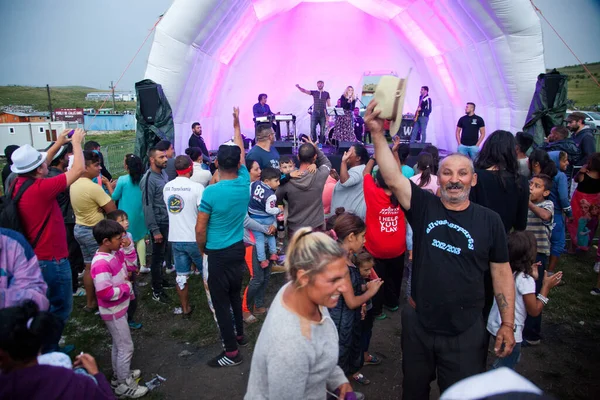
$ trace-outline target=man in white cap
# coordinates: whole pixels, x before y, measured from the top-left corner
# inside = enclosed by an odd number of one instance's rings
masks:
[[[62,213],[56,198],[84,173],[84,159],[81,145],[85,134],[82,129],[76,129],[72,137],[74,158],[73,167],[66,173],[47,179],[48,167],[56,154],[69,140],[67,135],[71,130],[64,130],[47,153],[42,153],[27,144],[22,146],[13,153],[11,171],[19,175],[9,189],[13,198],[24,188],[23,194],[18,203],[18,210],[23,229],[23,234],[32,246],[38,259],[43,276],[48,286],[46,294],[50,303],[49,311],[57,316],[64,326],[72,310],[72,293],[71,270],[68,258],[69,254],[64,223]],[[56,336],[48,339],[48,344],[41,350],[44,352],[57,351],[62,328]]]

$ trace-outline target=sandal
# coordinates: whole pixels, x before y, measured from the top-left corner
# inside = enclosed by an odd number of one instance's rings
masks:
[[[249,325],[254,323],[258,321],[258,320],[254,315],[249,312],[243,312],[243,321]]]
[[[377,365],[381,363],[381,360],[374,355],[370,354],[369,353],[369,358],[364,360],[364,365]]]
[[[371,382],[370,380],[366,378],[360,373],[357,374],[352,376],[353,381],[365,386],[370,384]]]
[[[83,311],[87,313],[95,313],[95,312],[97,309],[97,307],[93,308],[91,308],[86,305],[86,306],[83,307]]]

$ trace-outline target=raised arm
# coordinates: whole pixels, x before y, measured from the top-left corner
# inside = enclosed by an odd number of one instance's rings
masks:
[[[490,267],[495,297],[501,317],[501,326],[498,331],[494,348],[497,356],[501,357],[505,357],[511,353],[515,343],[513,329],[514,331],[515,284],[509,262],[499,263],[490,262]],[[504,348],[502,350],[502,344],[504,344]]]
[[[372,157],[367,163],[364,170],[363,171],[363,176],[370,175],[372,172],[375,165],[375,161]]]
[[[368,126],[371,133],[375,150],[375,154],[379,168],[386,183],[395,195],[404,209],[409,210],[411,205],[412,189],[409,180],[400,173],[398,173],[398,165],[394,158],[384,135],[383,125],[384,121],[379,117],[380,111],[376,111],[377,102],[373,99],[367,107],[365,118],[365,122]]]
[[[75,129],[75,133],[72,137],[73,155],[74,156],[73,163],[71,169],[65,173],[67,181],[67,186],[69,186],[78,179],[82,176],[85,171],[85,163],[84,159],[82,146],[82,142],[85,136],[84,129]]]
[[[311,92],[310,91],[303,88],[299,86],[299,84],[294,85],[303,93],[309,95],[311,95]]]
[[[241,165],[245,165],[245,152],[243,140],[241,135],[241,131],[239,119],[239,107],[233,107],[233,117],[234,135],[233,142],[238,145],[241,151],[240,161]]]

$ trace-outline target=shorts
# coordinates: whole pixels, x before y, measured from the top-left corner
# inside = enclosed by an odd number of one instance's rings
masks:
[[[85,226],[76,224],[74,230],[74,234],[75,238],[79,244],[83,257],[85,264],[91,264],[94,256],[98,249],[99,249],[99,245],[96,241],[93,235],[93,227],[89,226]]]
[[[177,275],[189,275],[191,271],[191,265],[193,262],[200,271],[203,265],[203,259],[196,242],[171,242],[175,268]]]

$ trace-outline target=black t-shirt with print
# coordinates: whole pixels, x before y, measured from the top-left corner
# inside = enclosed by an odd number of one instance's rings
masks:
[[[461,135],[461,144],[467,146],[472,146],[476,145],[479,138],[479,129],[485,126],[484,120],[479,116],[474,114],[473,116],[466,115],[460,118],[456,126],[462,128]]]
[[[440,198],[420,188],[411,182],[412,192],[411,209],[405,212],[407,219],[413,229],[413,259],[412,296],[415,301],[419,320],[425,329],[432,332],[445,335],[457,335],[470,327],[481,317],[484,304],[484,272],[488,270],[490,262],[503,263],[508,261],[508,253],[506,237],[501,219],[497,213],[472,202],[466,210],[454,211],[445,208]]]

